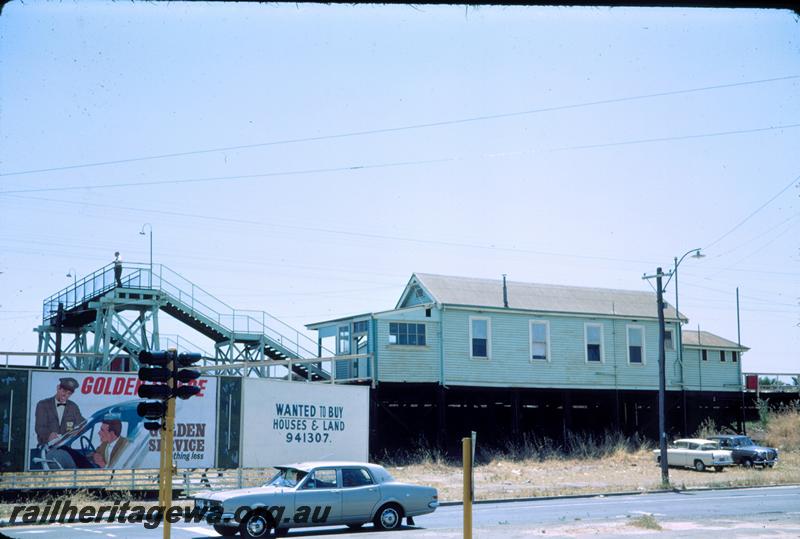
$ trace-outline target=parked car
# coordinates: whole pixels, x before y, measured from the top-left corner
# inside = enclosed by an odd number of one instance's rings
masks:
[[[688,467],[701,472],[712,466],[717,473],[723,471],[724,467],[733,465],[732,451],[721,449],[717,441],[702,439],[678,439],[667,449],[667,462],[669,466]],[[654,450],[656,462],[660,464],[660,450]]]
[[[396,482],[383,467],[375,464],[348,462],[308,462],[277,467],[278,473],[261,487],[216,492],[208,491],[195,494],[195,508],[205,513],[205,519],[220,535],[229,536],[239,533],[246,538],[269,537],[272,532],[279,536],[296,527],[343,525],[356,529],[371,521],[379,530],[391,530],[399,528],[404,517],[413,525],[413,517],[433,512],[439,506],[436,488]]]
[[[718,441],[721,448],[731,450],[734,463],[738,465],[742,465],[746,467],[760,466],[764,467],[766,466],[773,467],[778,459],[778,453],[777,449],[760,446],[756,445],[749,436],[739,435],[720,435],[710,437],[711,440]]]

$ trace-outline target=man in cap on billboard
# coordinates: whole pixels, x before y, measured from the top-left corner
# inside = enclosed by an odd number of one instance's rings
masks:
[[[84,419],[77,404],[69,400],[72,395],[79,385],[76,379],[71,377],[64,377],[59,380],[54,397],[48,397],[38,402],[35,411],[35,430],[39,445],[44,444],[77,427]]]

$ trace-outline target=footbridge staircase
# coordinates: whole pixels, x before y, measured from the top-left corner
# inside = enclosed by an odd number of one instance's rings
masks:
[[[266,312],[235,309],[162,264],[133,264],[124,264],[119,280],[115,277],[114,263],[103,267],[43,301],[42,325],[36,328],[39,335],[39,352],[44,357],[57,349],[64,352],[64,367],[85,370],[138,370],[137,356],[140,351],[164,349],[173,345],[181,351],[202,352],[205,365],[256,364],[236,371],[246,375],[289,377],[321,382],[330,378],[330,372],[319,363],[295,363],[291,360],[307,360],[334,353],[324,349],[315,341]],[[211,340],[214,346],[213,356],[184,338],[161,335],[159,331],[159,314],[163,312]],[[267,367],[264,360],[272,360]]]

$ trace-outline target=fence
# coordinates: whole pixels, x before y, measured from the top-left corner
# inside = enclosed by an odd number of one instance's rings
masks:
[[[0,473],[0,490],[56,490],[103,489],[111,491],[141,491],[158,490],[158,470],[116,470],[77,469],[73,470]],[[276,471],[271,468],[239,468],[235,469],[195,469],[179,470],[173,479],[173,489],[182,491],[184,495],[189,496],[205,490],[221,490],[259,486],[267,482]]]

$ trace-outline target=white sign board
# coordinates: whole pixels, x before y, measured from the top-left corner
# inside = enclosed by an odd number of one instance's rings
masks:
[[[139,382],[136,374],[56,371],[34,372],[31,377],[27,468],[31,470],[86,468],[132,469],[159,468],[160,434],[143,429],[144,420],[136,413],[136,406],[143,401],[136,396]],[[200,387],[202,392],[187,400],[177,399],[173,458],[176,466],[183,468],[214,467],[216,452],[216,417],[217,379],[202,377],[191,383]]]
[[[243,391],[242,467],[265,467],[296,462],[326,460],[366,461],[368,457],[369,425],[369,387],[351,386],[249,378],[244,380]]]

